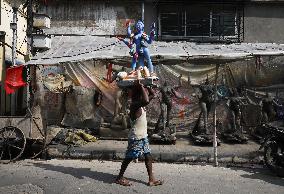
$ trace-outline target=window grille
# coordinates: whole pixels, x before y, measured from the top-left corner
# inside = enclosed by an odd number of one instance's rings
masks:
[[[171,40],[178,39],[182,40],[187,39],[194,41],[202,41],[206,42],[215,41],[243,42],[243,14],[244,16],[243,5],[239,3],[181,3],[179,4],[160,4],[158,12],[159,12],[159,38],[163,40]]]

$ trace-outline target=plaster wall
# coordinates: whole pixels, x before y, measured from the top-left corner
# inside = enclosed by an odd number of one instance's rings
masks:
[[[39,12],[47,14],[51,17],[51,29],[46,30],[46,33],[50,34],[89,35],[122,35],[126,34],[125,24],[128,19],[136,21],[141,18],[141,3],[137,2],[121,1],[112,1],[110,2],[85,0],[83,4],[81,1],[70,0],[68,1],[64,0],[62,1],[53,1],[47,5],[43,5],[39,8]]]
[[[250,42],[254,43],[261,42],[265,42],[284,43],[284,3],[275,3],[273,4],[246,4],[244,11],[244,42]]]

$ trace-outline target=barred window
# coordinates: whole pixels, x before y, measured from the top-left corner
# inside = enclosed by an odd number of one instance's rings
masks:
[[[243,38],[243,7],[239,4],[207,4],[203,3],[201,4],[181,4],[177,5],[171,4],[164,4],[160,5],[159,10],[160,31],[159,32],[161,39],[190,39],[195,40],[229,40],[235,42],[241,42]]]

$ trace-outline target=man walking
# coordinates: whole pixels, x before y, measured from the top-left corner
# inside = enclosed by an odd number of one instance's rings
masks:
[[[127,179],[123,177],[124,173],[128,166],[131,161],[138,158],[144,154],[145,159],[145,163],[149,178],[148,186],[153,186],[162,185],[163,181],[155,179],[152,170],[152,159],[150,151],[148,138],[147,131],[147,122],[145,106],[149,104],[150,100],[154,98],[154,93],[152,89],[148,88],[149,96],[146,90],[140,82],[138,81],[136,85],[132,89],[131,93],[132,93],[131,99],[130,112],[130,117],[131,129],[129,133],[128,140],[128,147],[126,152],[124,161],[122,163],[121,167],[120,172],[115,182],[124,186],[130,186],[131,184]]]

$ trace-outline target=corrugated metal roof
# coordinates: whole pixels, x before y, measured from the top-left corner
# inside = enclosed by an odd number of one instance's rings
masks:
[[[158,62],[174,62],[178,61],[183,62],[187,61],[195,63],[224,63],[232,61],[240,60],[258,55],[270,55],[279,56],[284,55],[284,44],[266,43],[251,43],[229,44],[199,44],[187,42],[168,42],[154,41],[149,47],[152,60]],[[114,60],[122,63],[125,62],[129,63],[131,59],[128,47],[123,42],[119,41],[115,38],[110,38],[94,36],[56,36],[52,38],[52,48],[49,50],[38,54],[30,60],[27,64],[55,64],[73,61],[81,61],[93,59],[103,59]]]

